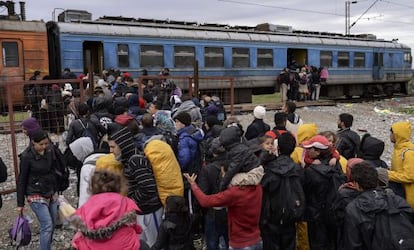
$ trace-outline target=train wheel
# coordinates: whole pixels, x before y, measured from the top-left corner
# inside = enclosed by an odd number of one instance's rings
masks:
[[[387,97],[392,97],[394,93],[394,90],[392,86],[387,86],[386,88],[385,86],[384,93]]]

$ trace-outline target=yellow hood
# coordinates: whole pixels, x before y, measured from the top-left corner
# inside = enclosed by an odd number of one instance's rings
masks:
[[[396,146],[400,145],[404,143],[412,141],[411,140],[411,123],[407,121],[403,121],[401,122],[397,122],[395,123],[391,126],[396,142],[395,141]]]
[[[318,133],[318,128],[316,124],[314,123],[310,123],[308,124],[303,124],[300,126],[299,127],[297,133],[297,143],[298,145],[305,141],[310,139]]]

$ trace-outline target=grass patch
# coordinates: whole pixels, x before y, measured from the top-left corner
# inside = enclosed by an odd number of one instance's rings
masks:
[[[16,122],[20,122],[29,117],[29,113],[27,112],[14,112],[14,119]],[[0,123],[10,122],[9,121],[9,115],[5,116],[0,116]]]
[[[399,112],[407,114],[414,115],[414,107],[412,106],[408,106],[410,107],[403,107],[398,109],[398,113]]]
[[[253,95],[252,98],[252,103],[258,105],[262,104],[267,104],[279,102],[281,101],[281,96],[279,92],[272,94],[257,95]]]

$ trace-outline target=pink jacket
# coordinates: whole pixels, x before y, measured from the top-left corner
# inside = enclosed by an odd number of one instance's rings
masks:
[[[329,77],[329,73],[327,69],[327,68],[324,67],[321,71],[320,74],[320,78],[327,79]]]
[[[73,218],[73,222],[78,229],[72,241],[72,246],[80,250],[92,249],[102,250],[127,249],[135,250],[140,248],[139,236],[142,231],[141,227],[137,224],[136,215],[140,210],[132,200],[117,193],[102,193],[91,196],[87,202],[76,211]]]

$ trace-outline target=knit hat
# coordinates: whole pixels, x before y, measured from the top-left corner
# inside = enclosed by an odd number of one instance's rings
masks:
[[[184,124],[185,126],[189,126],[191,123],[191,118],[190,114],[189,114],[186,112],[181,112],[177,114],[174,118],[174,120],[177,120]]]
[[[378,174],[378,178],[379,186],[386,187],[388,186],[389,182],[388,173],[387,169],[383,168],[379,168],[381,167],[377,168],[376,169]]]
[[[329,149],[327,148],[331,145],[327,138],[321,135],[317,135],[315,136],[309,140],[302,143],[302,146],[305,148],[311,148],[313,147],[319,149]]]
[[[351,170],[355,165],[364,161],[363,159],[359,158],[352,158],[348,159],[346,167],[346,172],[347,180],[350,181],[351,181]]]
[[[253,111],[253,114],[255,118],[260,119],[264,119],[265,115],[266,115],[266,111],[265,107],[261,106],[256,106]]]
[[[96,166],[95,171],[105,171],[112,172],[116,174],[122,175],[123,173],[123,167],[122,163],[116,160],[114,154],[108,154],[98,158],[96,162]]]
[[[26,130],[28,135],[31,140],[33,136],[33,134],[37,131],[41,129],[41,128],[38,122],[33,116],[22,121],[21,125],[24,130]]]

